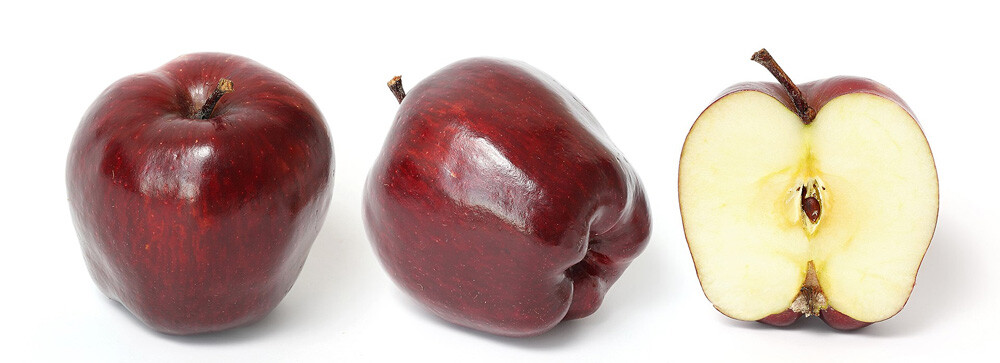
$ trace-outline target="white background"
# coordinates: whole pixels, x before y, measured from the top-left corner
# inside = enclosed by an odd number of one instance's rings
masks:
[[[949,1],[932,8],[868,1],[827,1],[820,5],[744,1],[722,4],[693,1],[682,5],[617,1],[583,2],[506,1],[486,2],[377,1],[315,6],[288,1],[219,3],[175,1],[153,7],[142,2],[5,5],[0,13],[0,159],[0,205],[2,353],[24,360],[153,361],[380,361],[388,359],[426,361],[623,361],[627,359],[680,361],[745,359],[752,361],[942,360],[992,354],[998,341],[999,267],[997,164],[1000,121],[996,115],[1000,26],[995,5]],[[591,317],[562,324],[545,335],[523,339],[500,338],[452,326],[427,313],[397,289],[381,269],[367,241],[361,218],[361,187],[398,107],[384,82],[401,73],[407,88],[452,61],[482,55],[521,59],[550,74],[583,100],[636,168],[648,191],[655,225],[650,245],[609,293],[602,308]],[[99,292],[87,273],[69,215],[64,176],[67,149],[82,114],[104,88],[123,76],[156,68],[179,55],[199,51],[221,51],[250,57],[296,81],[318,103],[330,127],[337,155],[336,183],[329,215],[294,288],[268,318],[252,326],[202,336],[176,337],[152,332]],[[870,77],[889,86],[908,102],[920,120],[934,153],[940,178],[940,214],[936,233],[907,307],[894,318],[853,333],[835,332],[813,318],[786,330],[731,320],[716,312],[701,292],[682,232],[676,197],[677,164],[684,136],[695,119],[722,89],[738,81],[771,80],[771,76],[748,57],[765,45],[797,83],[842,74]]]

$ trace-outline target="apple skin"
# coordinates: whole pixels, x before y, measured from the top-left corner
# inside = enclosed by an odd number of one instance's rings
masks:
[[[820,318],[829,326],[839,330],[849,331],[859,329],[871,325],[872,323],[859,321],[852,318],[831,308],[828,308],[820,311]]]
[[[870,79],[850,76],[837,76],[797,85],[801,91],[807,103],[818,112],[827,103],[837,97],[852,93],[867,93],[893,101],[904,109],[914,120],[918,120],[907,104],[897,94],[887,87]],[[780,84],[773,82],[744,82],[729,87],[717,97],[716,101],[730,94],[742,91],[757,91],[768,95],[776,99],[792,112],[796,112],[792,101],[787,92]]]
[[[862,328],[872,324],[872,323],[858,321],[844,314],[839,312],[832,308],[828,308],[820,311],[819,317],[829,326],[839,330],[849,331]],[[785,327],[794,324],[803,314],[795,312],[789,309],[781,313],[771,315],[759,320],[757,322],[779,327]]]
[[[807,103],[818,112],[827,103],[837,97],[852,93],[867,93],[887,99],[896,103],[902,108],[916,121],[916,117],[907,104],[894,92],[887,87],[870,79],[850,76],[837,76],[826,79],[814,81],[798,85]],[[743,91],[754,91],[766,94],[781,102],[790,111],[795,113],[795,107],[787,92],[780,84],[772,82],[744,82],[729,87],[716,98],[717,101],[730,94]],[[873,323],[858,321],[830,307],[820,312],[820,318],[830,326],[840,330],[853,330],[865,327]],[[780,327],[789,326],[798,320],[802,314],[787,310],[758,320],[758,322]]]
[[[650,234],[650,218],[644,190],[636,174],[590,113],[574,96],[547,75],[523,63],[497,59],[477,58],[456,62],[420,82],[401,102],[395,121],[367,181],[364,198],[365,224],[374,249],[384,268],[397,285],[445,321],[503,336],[528,336],[543,333],[563,320],[582,318],[595,312],[608,289],[646,245]]]
[[[774,326],[780,327],[784,327],[792,325],[796,322],[801,318],[803,314],[795,312],[789,309],[784,312],[770,315],[762,319],[758,320],[758,322]]]
[[[102,293],[120,302],[147,326],[167,334],[192,334],[222,330],[258,321],[271,311],[291,288],[323,223],[331,196],[334,165],[332,145],[323,117],[310,98],[287,78],[249,59],[231,55],[207,53],[182,56],[153,71],[125,77],[106,89],[84,115],[70,147],[67,165],[67,186],[71,212],[89,271]],[[220,99],[210,119],[191,119],[222,77],[232,79],[236,90]]]

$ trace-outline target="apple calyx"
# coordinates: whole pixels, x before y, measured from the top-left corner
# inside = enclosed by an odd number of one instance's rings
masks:
[[[789,309],[794,312],[802,314],[808,317],[813,315],[819,316],[821,311],[826,310],[829,306],[817,279],[816,270],[813,261],[807,262],[807,272],[805,280],[802,287],[800,288],[800,292],[793,301]]]
[[[809,125],[813,121],[816,116],[816,111],[812,107],[808,105],[800,89],[795,85],[787,74],[782,69],[773,58],[766,49],[763,48],[752,55],[751,59],[765,67],[777,80],[783,86],[790,97],[796,109],[795,111],[805,125]]]
[[[216,105],[222,96],[233,91],[233,82],[226,78],[221,78],[218,83],[216,88],[205,102],[202,108],[191,117],[193,118],[206,120],[211,118]]]
[[[405,98],[406,94],[401,81],[401,76],[394,76],[387,84],[387,85],[400,104]]]

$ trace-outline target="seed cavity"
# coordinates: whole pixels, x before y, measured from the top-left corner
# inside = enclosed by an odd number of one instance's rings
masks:
[[[794,216],[792,220],[797,223],[802,223],[804,228],[809,234],[813,234],[818,226],[821,222],[828,205],[826,198],[827,194],[825,184],[817,177],[807,179],[803,177],[797,181],[794,189],[790,189],[789,199],[787,200],[794,209]]]

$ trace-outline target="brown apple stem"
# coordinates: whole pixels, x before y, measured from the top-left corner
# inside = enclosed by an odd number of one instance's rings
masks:
[[[808,105],[801,91],[792,81],[789,77],[776,62],[766,49],[762,49],[752,55],[750,59],[764,66],[778,81],[783,86],[790,97],[796,109],[796,113],[802,120],[804,124],[808,125],[813,121],[816,115],[816,111]]]
[[[396,98],[399,103],[401,103],[405,97],[406,94],[401,81],[401,76],[395,76],[387,83],[388,87]]]
[[[210,119],[216,105],[222,96],[233,91],[233,82],[225,77],[219,80],[216,88],[205,102],[202,108],[195,114],[193,118],[198,119]]]

